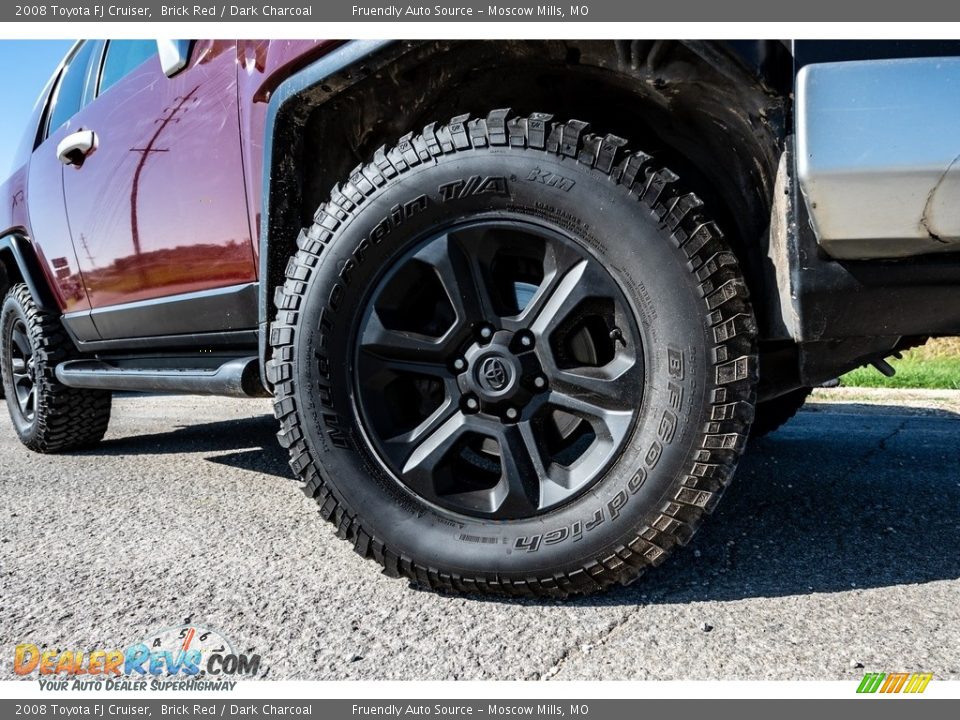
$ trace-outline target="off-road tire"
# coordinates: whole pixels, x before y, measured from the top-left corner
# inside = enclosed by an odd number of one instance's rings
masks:
[[[804,404],[812,392],[812,388],[799,388],[773,399],[758,403],[756,407],[755,418],[751,427],[750,438],[760,438],[776,431],[792,419]]]
[[[450,592],[543,596],[583,594],[634,581],[646,568],[660,564],[676,546],[686,544],[730,482],[753,420],[756,379],[756,325],[737,260],[696,195],[682,189],[678,176],[642,152],[631,152],[621,137],[591,134],[587,122],[558,122],[544,114],[518,117],[497,109],[481,120],[459,115],[445,125],[428,124],[420,134],[407,134],[394,148],[377,150],[371,163],[357,167],[314,214],[314,223],[301,232],[283,284],[275,293],[276,317],[270,329],[267,375],[274,389],[279,442],[289,450],[291,468],[325,517],[361,556],[375,560],[389,576],[408,578],[419,586]],[[353,395],[351,332],[369,287],[411,243],[440,224],[493,211],[538,219],[571,233],[600,258],[625,291],[648,335],[645,350],[647,388],[629,446],[595,486],[563,507],[533,518],[493,522],[457,514],[425,503],[385,471],[366,442]],[[397,224],[397,210],[416,197],[423,210]],[[471,193],[487,179],[504,192]],[[441,195],[439,188],[460,182],[460,191]]]
[[[108,427],[111,409],[111,393],[107,391],[76,389],[65,386],[56,379],[55,370],[57,364],[76,357],[76,351],[59,318],[39,310],[25,284],[12,286],[5,299],[0,314],[0,365],[5,396],[14,429],[25,446],[39,453],[56,453],[93,446],[102,439]],[[35,408],[32,419],[26,418],[20,408],[13,385],[11,357],[11,327],[21,321],[35,357]]]

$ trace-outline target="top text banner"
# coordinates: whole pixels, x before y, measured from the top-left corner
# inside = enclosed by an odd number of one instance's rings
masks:
[[[180,3],[145,0],[112,4],[97,0],[67,0],[60,2],[3,3],[0,7],[0,22],[184,22],[431,22],[680,22],[694,20],[704,22],[743,22],[752,21],[785,22],[813,21],[836,22],[892,21],[897,22],[923,21],[932,22],[960,21],[960,4],[933,0],[873,0],[869,2],[846,0],[804,0],[800,2],[773,3],[769,0],[675,0],[671,2],[655,2],[651,0],[582,0],[541,3],[506,0],[499,2],[460,0],[421,4],[357,2],[337,0],[278,0],[274,2],[223,3],[219,2]]]

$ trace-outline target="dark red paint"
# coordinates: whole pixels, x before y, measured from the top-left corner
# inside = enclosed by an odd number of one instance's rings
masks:
[[[257,245],[266,111],[270,95],[285,77],[337,45],[331,41],[243,41],[196,41],[187,67],[170,79],[165,76],[155,55],[80,110],[71,120],[34,148],[32,140],[42,119],[42,104],[35,111],[13,175],[0,186],[0,236],[16,231],[31,240],[62,311],[71,312],[251,282],[257,279]],[[64,137],[81,129],[95,130],[100,143],[79,167],[62,165],[56,156],[56,146]]]

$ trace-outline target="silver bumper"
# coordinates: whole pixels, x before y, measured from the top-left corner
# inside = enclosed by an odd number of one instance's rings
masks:
[[[833,257],[858,259],[903,257],[939,252],[960,252],[960,57],[814,64],[803,68],[798,75],[796,105],[797,164],[799,182],[820,245]]]

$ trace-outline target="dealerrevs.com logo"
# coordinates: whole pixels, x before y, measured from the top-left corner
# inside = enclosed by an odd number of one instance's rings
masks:
[[[42,649],[35,644],[22,643],[15,646],[14,671],[19,676],[37,675],[42,690],[232,690],[238,679],[257,675],[261,669],[261,658],[259,654],[237,652],[232,642],[219,631],[197,625],[185,625],[164,628],[123,649],[64,650]]]

